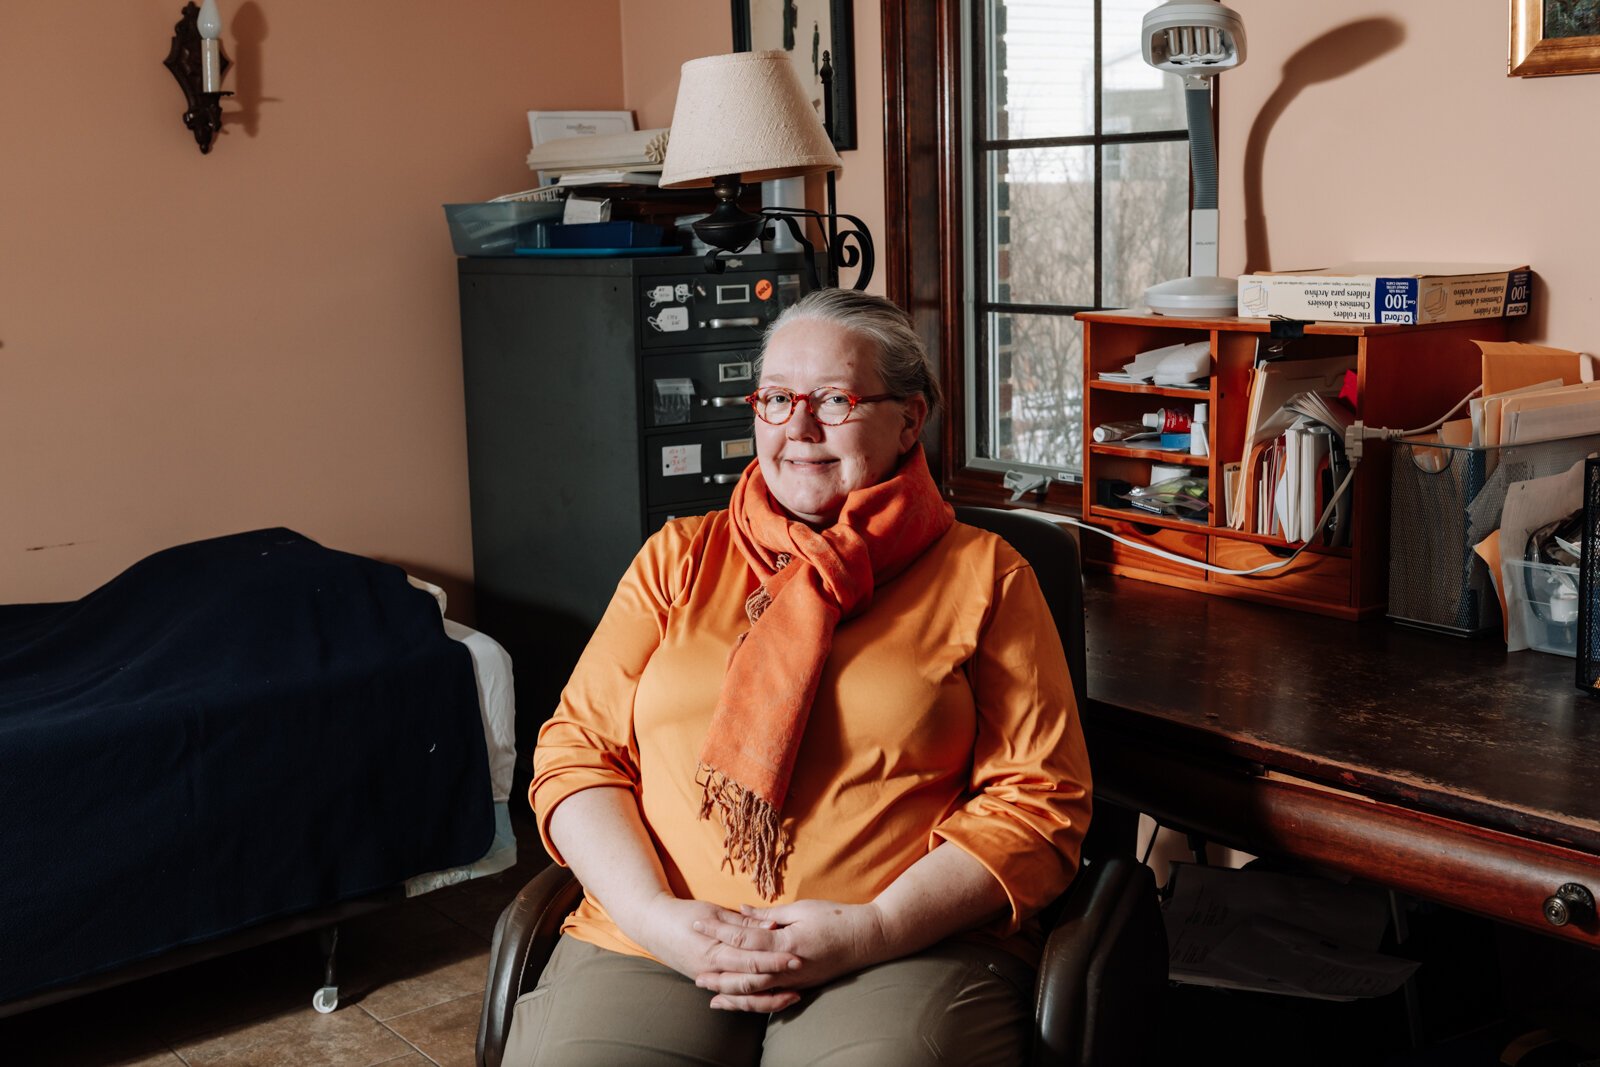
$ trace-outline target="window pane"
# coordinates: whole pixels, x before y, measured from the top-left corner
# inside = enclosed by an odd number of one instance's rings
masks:
[[[1086,135],[1094,133],[1094,0],[986,0],[985,17],[989,31],[987,72],[988,126],[992,139],[1016,139]]]
[[[1103,302],[1108,308],[1140,305],[1144,288],[1157,282],[1187,275],[1189,242],[1187,141],[1107,145],[1102,150],[1104,185],[1102,255]]]
[[[988,315],[990,376],[985,401],[987,411],[986,458],[1052,467],[1062,471],[1080,472],[1082,446],[1081,325],[1070,316],[1023,314],[1001,312]]]
[[[1102,36],[1102,131],[1107,134],[1186,129],[1186,116],[1181,79],[1176,75],[1162,72],[1145,63],[1142,52],[1141,26],[1144,15],[1156,5],[1156,0],[1101,0]]]
[[[1066,148],[1024,149],[991,153],[989,185],[991,260],[990,300],[1004,303],[1038,303],[1092,306],[1094,302],[1094,149],[1086,146]]]

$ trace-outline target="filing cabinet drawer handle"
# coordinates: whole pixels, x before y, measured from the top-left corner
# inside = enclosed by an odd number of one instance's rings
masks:
[[[749,317],[719,318],[710,319],[707,325],[711,329],[742,328],[758,327],[763,323],[759,317],[751,316]]]
[[[702,476],[702,480],[703,484],[726,485],[736,483],[740,475],[732,473],[719,473],[712,475],[706,475]]]
[[[699,404],[703,407],[707,406],[718,408],[737,406],[745,403],[745,398],[736,396],[716,396],[701,399]]]

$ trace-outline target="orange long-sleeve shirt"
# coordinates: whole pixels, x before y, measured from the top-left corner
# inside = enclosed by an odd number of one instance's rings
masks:
[[[781,813],[792,842],[779,902],[810,898],[864,904],[943,839],[966,850],[994,875],[1008,893],[1012,915],[989,933],[1004,939],[1063,890],[1072,876],[1090,811],[1088,760],[1061,643],[1032,571],[1016,552],[992,534],[958,523],[900,576],[878,588],[867,611],[838,625]],[[565,797],[588,787],[632,788],[674,894],[735,908],[761,904],[749,879],[724,866],[721,825],[699,818],[701,794],[694,772],[732,645],[748,625],[743,604],[757,583],[732,542],[727,512],[670,522],[643,547],[623,579],[538,742],[530,797],[546,847],[561,862],[547,831],[550,814]],[[567,934],[615,952],[649,955],[622,934],[597,902],[587,897],[563,927]]]

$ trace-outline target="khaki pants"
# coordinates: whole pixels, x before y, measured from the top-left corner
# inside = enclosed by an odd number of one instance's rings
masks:
[[[676,972],[651,960],[617,954],[563,935],[535,989],[517,1001],[504,1067],[627,1067],[653,1065],[715,1065],[719,1067],[894,1067],[931,1064],[1018,1066],[1027,1058],[1031,1031],[1033,974],[1025,963],[1001,949],[954,940],[806,991],[800,1003],[774,1016],[709,1009],[711,994]]]

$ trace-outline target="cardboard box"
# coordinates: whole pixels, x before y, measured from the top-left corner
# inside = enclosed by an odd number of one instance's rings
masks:
[[[1242,317],[1281,317],[1293,319],[1391,324],[1412,324],[1524,315],[1528,313],[1531,275],[1527,266],[1460,264],[1352,263],[1334,267],[1281,273],[1265,272],[1238,277],[1238,314]]]

